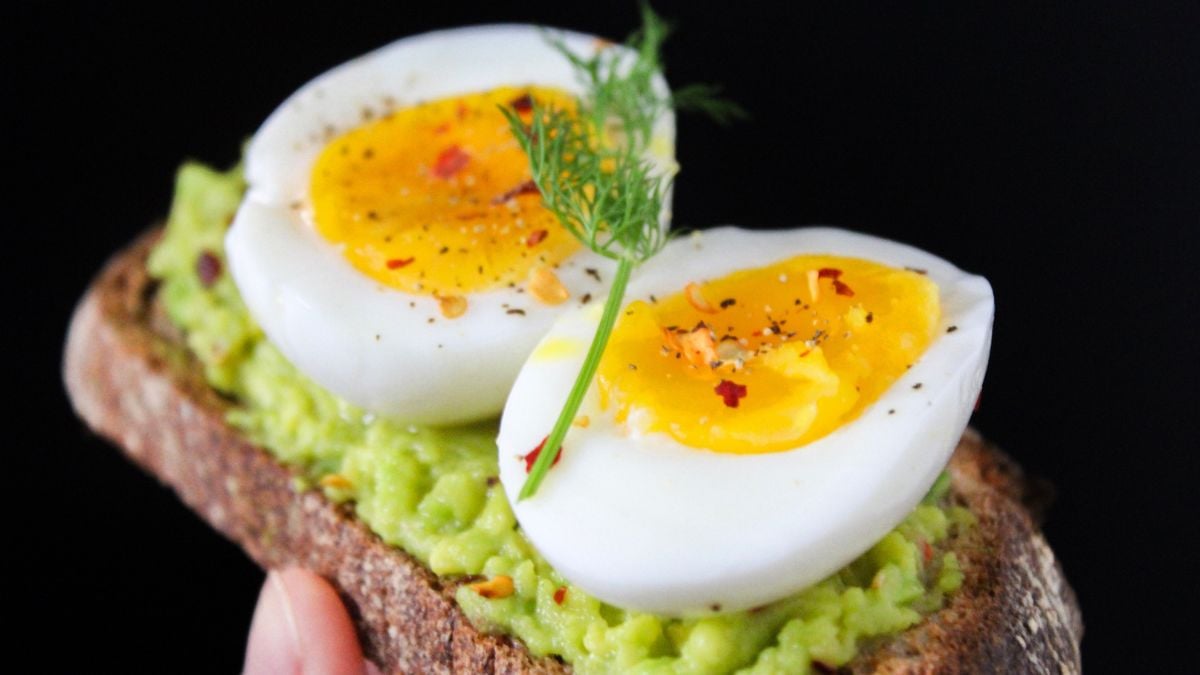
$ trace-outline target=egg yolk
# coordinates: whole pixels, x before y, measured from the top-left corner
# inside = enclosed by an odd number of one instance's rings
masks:
[[[356,268],[381,283],[407,292],[455,298],[463,293],[523,284],[538,268],[550,268],[578,250],[579,244],[542,205],[540,194],[531,180],[529,164],[500,108],[508,106],[528,121],[534,100],[541,106],[575,110],[574,98],[560,90],[535,87],[504,87],[492,91],[443,99],[401,109],[333,139],[317,158],[311,178],[311,216],[320,234],[337,245]]]
[[[736,454],[775,452],[794,448],[823,436],[858,416],[917,360],[934,337],[940,312],[937,286],[922,274],[859,259],[806,255],[754,270],[740,271],[714,281],[690,285],[670,297],[630,303],[619,321],[597,372],[601,407],[614,412],[617,422],[638,430],[664,432],[686,446]]]

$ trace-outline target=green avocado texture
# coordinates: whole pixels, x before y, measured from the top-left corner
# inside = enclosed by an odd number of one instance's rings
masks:
[[[788,598],[751,611],[689,619],[674,619],[619,609],[600,602],[558,575],[527,542],[497,481],[496,421],[461,428],[437,429],[412,426],[368,414],[308,381],[268,342],[246,310],[228,274],[212,275],[214,257],[224,269],[223,237],[246,188],[239,169],[218,172],[196,163],[181,168],[166,233],[149,260],[150,273],[161,281],[161,297],[170,318],[181,330],[211,385],[237,402],[228,421],[307,477],[295,488],[323,490],[328,498],[352,505],[357,515],[385,541],[406,551],[441,576],[510,576],[515,593],[489,600],[467,585],[458,586],[457,602],[477,628],[515,635],[536,655],[556,654],[580,673],[804,673],[847,663],[866,639],[904,630],[935,609],[960,585],[962,576],[956,556],[939,545],[973,521],[970,512],[946,504],[946,476],[906,520],[853,563],[827,579]]]

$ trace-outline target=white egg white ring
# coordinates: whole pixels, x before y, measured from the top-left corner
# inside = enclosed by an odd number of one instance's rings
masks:
[[[418,423],[455,424],[497,414],[524,359],[558,314],[590,295],[603,294],[611,278],[612,262],[584,249],[566,261],[556,272],[573,299],[553,308],[511,288],[468,294],[468,313],[454,321],[443,318],[435,298],[408,294],[382,285],[360,273],[304,219],[313,162],[330,139],[376,115],[419,102],[506,86],[535,85],[557,87],[579,95],[583,88],[567,59],[547,44],[545,30],[529,25],[496,25],[435,32],[403,39],[327,72],[297,91],[270,116],[249,145],[246,157],[247,194],[225,241],[230,269],[249,310],[269,338],[298,369],[325,388],[371,411]],[[655,123],[656,147],[673,156],[674,118],[669,110]],[[554,31],[573,52],[588,55],[601,44],[591,35]],[[674,171],[673,157],[660,154],[650,159],[664,171]],[[664,225],[669,219],[669,193],[662,213]],[[668,86],[660,76],[655,85],[665,94]]]
[[[777,453],[740,456],[687,448],[661,433],[623,435],[606,415],[596,412],[593,386],[589,427],[572,427],[562,456],[532,499],[516,501],[526,475],[522,456],[546,436],[583,360],[582,350],[560,358],[539,358],[537,350],[519,374],[503,414],[498,441],[500,476],[522,528],[544,557],[566,578],[604,601],[622,607],[672,615],[738,610],[762,605],[813,584],[849,563],[900,522],[915,507],[943,469],[971,414],[986,368],[992,328],[993,296],[989,283],[915,247],[832,228],[751,232],[725,226],[674,242],[640,271],[628,294],[629,301],[678,292],[686,282],[715,279],[740,269],[763,266],[801,254],[834,254],[923,269],[939,287],[942,315],[939,334],[920,360],[855,421],[801,448]],[[589,344],[599,312],[584,310],[561,317],[544,340]]]

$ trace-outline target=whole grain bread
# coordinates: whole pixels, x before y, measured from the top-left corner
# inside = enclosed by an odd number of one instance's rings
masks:
[[[328,501],[319,490],[299,488],[293,472],[225,423],[229,402],[208,387],[176,331],[164,318],[155,298],[156,285],[145,270],[145,260],[160,231],[152,230],[111,259],[78,305],[68,335],[63,374],[73,405],[92,430],[116,443],[136,463],[174,489],[181,499],[266,569],[298,565],[315,571],[334,583],[356,622],[367,656],[389,673],[561,673],[570,669],[555,658],[536,658],[511,638],[480,633],[467,620],[454,601],[454,582],[439,579],[413,558],[381,541],[346,508]],[[952,498],[972,510],[979,523],[949,543],[963,565],[964,583],[943,608],[904,633],[866,645],[846,670],[856,673],[1079,673],[1082,619],[1075,597],[1038,527],[1046,495],[1008,457],[968,429],[951,459]]]

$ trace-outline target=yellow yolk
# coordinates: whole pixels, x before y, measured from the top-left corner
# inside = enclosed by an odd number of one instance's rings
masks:
[[[531,181],[529,164],[499,107],[514,108],[527,119],[532,99],[542,106],[574,110],[574,98],[555,89],[506,87],[482,93],[439,100],[400,110],[339,136],[324,149],[314,165],[311,182],[311,215],[320,234],[337,245],[356,268],[385,285],[411,292],[453,298],[467,292],[524,284],[534,269],[553,266],[577,250],[579,244],[542,205],[540,195]]]
[[[642,430],[666,433],[685,445],[729,453],[763,453],[791,449],[819,438],[859,415],[917,360],[934,337],[940,313],[937,285],[921,274],[858,259],[827,256],[799,256],[771,266],[738,272],[714,281],[694,285],[653,303],[632,302],[618,323],[597,373],[601,407],[613,410],[617,421]]]

